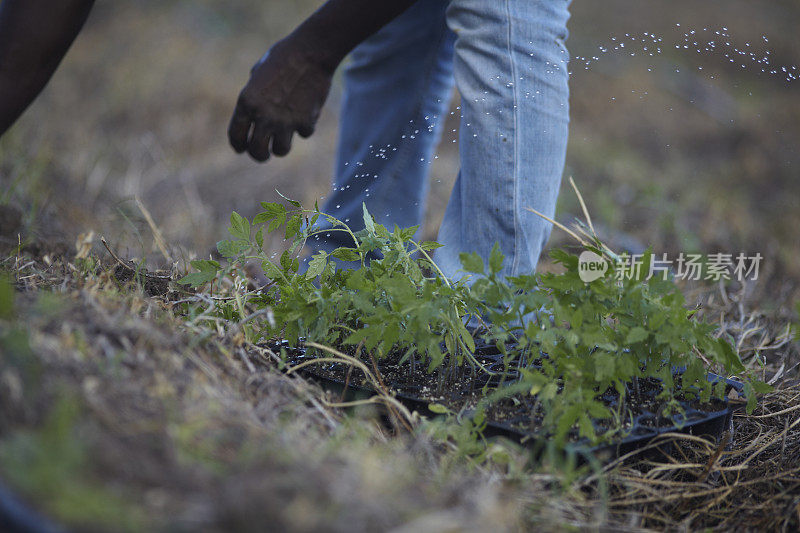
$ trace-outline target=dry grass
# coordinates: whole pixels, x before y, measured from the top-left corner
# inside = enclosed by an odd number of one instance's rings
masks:
[[[108,271],[83,283],[75,266],[57,261],[51,264],[20,263],[18,318],[25,326],[41,378],[25,387],[24,368],[5,361],[0,370],[3,382],[17,384],[3,389],[0,435],[5,439],[39,426],[64,390],[77,397],[82,408],[75,430],[87,447],[86,477],[128,502],[144,520],[137,527],[199,527],[215,530],[262,530],[265,523],[281,529],[346,531],[382,530],[419,521],[478,531],[504,524],[511,528],[513,500],[504,501],[500,476],[483,469],[471,469],[440,452],[437,445],[422,436],[392,439],[374,418],[346,419],[340,410],[324,407],[330,401],[322,390],[257,363],[257,348],[242,345],[239,338],[216,335],[214,325],[189,324],[169,311],[171,303],[120,291]],[[58,510],[59,493],[38,493],[35,486],[27,496],[45,511]],[[45,297],[49,313],[41,313],[40,297]],[[71,479],[65,479],[61,490],[67,491]]]
[[[680,528],[691,530],[710,528],[717,530],[795,531],[800,523],[800,466],[796,463],[800,453],[800,387],[792,387],[771,393],[762,398],[758,409],[751,416],[740,413],[734,419],[735,434],[718,443],[687,435],[666,435],[650,446],[659,447],[668,439],[673,442],[669,460],[659,461],[647,460],[639,461],[634,457],[608,465],[605,470],[609,493],[608,512],[622,523],[626,522],[651,529]]]
[[[464,457],[456,441],[442,444],[416,415],[408,418],[415,431],[394,437],[369,411],[348,417],[325,392],[299,378],[279,373],[269,361],[269,354],[208,319],[185,320],[174,297],[149,297],[134,286],[118,284],[113,263],[93,274],[82,262],[9,256],[3,263],[17,278],[16,319],[0,327],[0,334],[16,325],[26,331],[39,378],[26,382],[26,367],[13,358],[0,365],[3,398],[0,413],[0,455],[14,435],[47,431],[47,415],[66,393],[81,406],[69,438],[80,439],[87,459],[49,491],[23,483],[22,490],[39,508],[71,524],[132,529],[188,527],[212,530],[257,530],[268,524],[294,531],[328,530],[335,531],[400,530],[459,531],[591,528],[623,530],[698,529],[794,530],[799,526],[800,472],[795,462],[800,453],[800,386],[785,385],[764,397],[754,415],[737,414],[734,435],[720,444],[676,434],[668,460],[635,454],[606,466],[602,471],[575,472],[560,462],[526,466],[526,455],[517,448],[495,443],[495,457],[506,460],[479,465]],[[75,478],[124,503],[122,518],[62,513],[58,500]],[[17,479],[5,462],[6,479]],[[746,337],[760,343],[761,335]],[[786,345],[775,350],[786,355]]]

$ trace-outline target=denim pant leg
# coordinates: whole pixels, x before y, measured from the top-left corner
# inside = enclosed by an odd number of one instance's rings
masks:
[[[458,35],[455,45],[455,81],[462,98],[462,119],[460,131],[460,149],[461,171],[448,204],[438,239],[445,247],[437,250],[435,260],[448,276],[458,277],[460,268],[459,253],[476,251],[486,260],[496,241],[506,257],[502,275],[518,275],[534,272],[541,251],[549,236],[551,224],[524,209],[529,206],[549,216],[553,216],[564,166],[569,118],[566,38],[569,0],[451,0],[447,13],[448,26]]]
[[[416,4],[354,50],[344,75],[345,93],[341,112],[337,159],[331,193],[322,210],[345,222],[355,230],[363,229],[362,201],[378,222],[392,230],[395,224],[404,228],[421,224],[424,213],[429,171],[435,147],[438,142],[453,87],[453,35],[445,22],[446,0],[419,0]],[[308,245],[315,251],[322,249],[330,252],[340,246],[352,246],[352,239],[344,232],[329,232]]]

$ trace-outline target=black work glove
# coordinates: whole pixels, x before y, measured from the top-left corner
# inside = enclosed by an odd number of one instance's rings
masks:
[[[290,36],[274,45],[252,69],[250,78],[240,94],[228,130],[229,142],[237,153],[246,151],[257,161],[266,161],[271,153],[277,156],[285,156],[290,151],[293,134],[296,130],[303,138],[312,135],[322,107],[328,95],[335,66],[327,65],[312,51],[297,45]]]

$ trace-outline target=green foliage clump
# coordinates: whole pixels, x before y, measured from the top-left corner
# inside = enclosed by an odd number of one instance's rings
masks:
[[[580,280],[577,257],[559,249],[551,254],[565,269],[564,273],[501,277],[504,257],[496,245],[486,263],[476,253],[460,255],[465,276],[456,282],[442,273],[429,253],[441,245],[413,240],[417,227],[389,229],[375,222],[364,206],[364,229],[355,233],[344,223],[316,208],[305,211],[298,202],[287,199],[287,203],[262,203],[263,211],[250,220],[234,212],[229,230],[233,238],[218,243],[218,251],[229,260],[226,267],[209,260],[191,263],[198,270],[180,281],[197,287],[235,273],[247,262],[258,260],[272,284],[261,292],[246,292],[242,283],[233,283],[238,291],[231,299],[216,301],[219,316],[238,322],[250,342],[281,338],[294,344],[304,339],[381,359],[391,355],[417,371],[438,372],[441,389],[455,376],[491,372],[480,364],[473,335],[464,325],[469,321],[482,323],[478,336],[502,352],[504,369],[496,391],[484,386],[485,397],[471,420],[483,423],[487,405],[500,398],[521,394],[533,396],[544,427],[559,444],[577,436],[595,443],[619,434],[627,421],[626,398],[637,395],[641,378],[658,378],[664,386],[659,395],[667,417],[681,410],[679,398],[705,401],[724,395],[725,382],[711,383],[706,377],[710,370],[729,375],[745,373],[745,367],[727,339],[714,337],[715,326],[701,321],[686,307],[683,296],[673,282],[648,278],[650,253],[636,276],[620,277],[609,275],[588,283]],[[343,232],[353,244],[330,252],[318,251],[302,272],[299,257],[307,240],[333,232]],[[291,246],[274,261],[263,252],[264,233],[282,232]],[[744,384],[750,410],[755,406],[755,393],[767,387],[754,379]],[[613,411],[598,398],[610,389],[620,396]],[[587,247],[610,262],[617,259],[598,242]],[[599,435],[593,420],[609,421]]]

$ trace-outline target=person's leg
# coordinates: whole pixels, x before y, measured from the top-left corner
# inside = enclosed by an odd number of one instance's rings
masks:
[[[553,217],[564,165],[568,125],[568,54],[564,43],[567,36],[568,0],[452,0],[447,13],[448,24],[457,35],[455,47],[455,80],[462,99],[462,117],[460,133],[461,171],[448,204],[438,239],[445,246],[437,251],[435,260],[447,275],[457,277],[460,269],[459,253],[476,251],[486,260],[495,242],[499,243],[506,258],[502,275],[532,274],[552,225],[524,208],[529,207]]]
[[[452,65],[454,37],[445,22],[446,0],[419,0],[413,7],[354,50],[345,72],[345,94],[342,108],[337,159],[332,191],[322,210],[345,222],[355,230],[363,228],[362,201],[378,223],[392,229],[394,225],[409,227],[421,224],[428,185],[428,174],[433,152],[441,134],[442,125],[453,87]],[[309,244],[312,250],[330,250],[353,244],[344,232],[332,232]]]

